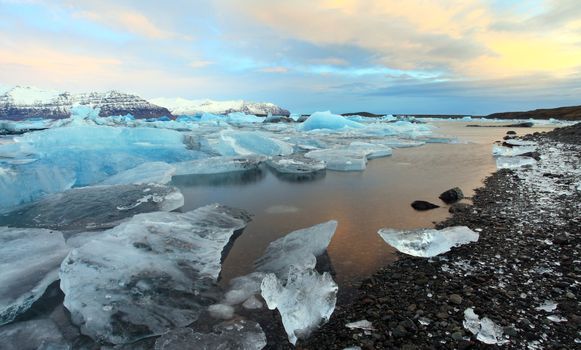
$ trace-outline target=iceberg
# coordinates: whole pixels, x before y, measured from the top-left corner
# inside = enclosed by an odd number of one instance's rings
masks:
[[[281,316],[283,325],[286,331],[289,341],[294,345],[298,339],[308,337],[312,331],[322,324],[328,321],[335,308],[338,287],[328,272],[321,274],[312,269],[300,269],[291,264],[285,283],[281,282],[274,273],[268,274],[261,283],[261,294],[270,310],[278,309]]]
[[[20,206],[11,211],[0,216],[0,224],[5,225],[31,227],[38,227],[63,230],[79,230],[111,228],[122,220],[130,217],[136,214],[155,211],[172,211],[184,205],[184,197],[177,188],[154,184],[144,185],[92,186],[88,187],[71,189],[64,192],[46,196],[38,201]]]
[[[1,346],[3,350],[18,350],[27,349],[50,350],[69,350],[71,347],[64,338],[56,323],[49,319],[38,319],[19,322],[0,327],[0,332]]]
[[[239,320],[232,322],[225,322],[214,326],[213,333],[199,333],[190,328],[181,328],[169,331],[156,340],[155,345],[155,350],[181,350],[194,348],[198,350],[260,350],[267,345],[266,336],[258,323],[244,320]]]
[[[224,130],[220,132],[220,140],[218,144],[214,146],[217,151],[224,156],[249,155],[262,155],[267,156],[288,155],[293,153],[293,146],[283,141],[272,138],[261,132],[257,131],[248,131]]]
[[[147,162],[128,170],[123,171],[106,179],[100,185],[141,184],[148,184],[150,183],[165,184],[169,183],[176,171],[176,167],[164,162]]]
[[[378,233],[384,241],[403,253],[414,256],[421,257],[432,257],[449,251],[451,248],[472,242],[476,242],[480,235],[465,226],[456,226],[447,228],[440,230],[433,229],[401,230],[389,229],[385,228],[378,231]]]
[[[353,151],[358,152],[365,155],[368,160],[383,157],[392,156],[392,149],[384,145],[368,143],[364,142],[356,141],[349,144],[349,150]]]
[[[67,255],[69,251],[61,232],[42,229],[35,229],[0,227],[0,325],[11,322],[20,314],[29,309],[32,304],[41,297],[47,287],[58,279],[58,270],[61,263]]]
[[[308,158],[301,155],[296,154],[289,156],[285,157],[277,156],[273,157],[267,161],[267,164],[278,172],[285,174],[307,174],[322,171],[326,169],[326,164],[324,161]]]
[[[526,166],[531,166],[537,163],[534,158],[522,156],[513,156],[509,157],[497,157],[496,162],[497,169],[515,169]]]
[[[330,148],[332,149],[327,149],[311,151],[305,154],[305,157],[317,160],[325,163],[328,170],[343,171],[362,171],[366,169],[367,159],[366,155],[361,152],[356,151],[345,148]]]
[[[156,212],[138,215],[114,228],[105,232],[78,248],[73,249],[60,266],[61,288],[65,295],[64,305],[71,313],[72,321],[81,328],[81,332],[100,342],[119,344],[130,343],[146,337],[163,334],[171,329],[188,326],[213,302],[212,293],[217,293],[216,281],[221,270],[221,264],[228,245],[250,220],[250,216],[244,211],[218,205],[210,205],[185,213]]]
[[[365,126],[355,121],[350,120],[340,115],[332,114],[329,110],[324,112],[315,112],[305,121],[299,126],[299,130],[306,131],[322,129],[334,130],[349,129],[347,128],[353,129],[364,128]]]
[[[204,175],[225,173],[234,172],[254,170],[258,169],[259,165],[267,158],[262,156],[251,156],[222,156],[190,161],[181,162],[172,164],[176,167],[176,171],[175,175]]]

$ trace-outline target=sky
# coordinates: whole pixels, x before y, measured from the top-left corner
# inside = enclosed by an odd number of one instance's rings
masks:
[[[78,92],[116,90],[135,93],[145,98],[164,97],[235,99],[272,102],[299,114],[320,110],[331,110],[338,113],[362,111],[381,113],[465,114],[480,115],[496,112],[581,104],[581,6],[578,0],[333,0],[216,0],[212,1],[86,0],[0,0],[0,89],[18,85]]]

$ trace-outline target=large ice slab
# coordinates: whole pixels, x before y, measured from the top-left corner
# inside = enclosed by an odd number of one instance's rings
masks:
[[[136,184],[146,184],[150,183],[165,184],[169,183],[176,170],[176,166],[163,162],[146,162],[136,167],[121,172],[108,178],[100,184],[105,185]]]
[[[51,319],[38,319],[27,321],[19,322],[0,327],[0,347],[4,350],[20,350],[27,349],[50,350],[69,350],[71,347],[64,338],[57,325]]]
[[[145,337],[162,334],[171,329],[185,326],[195,321],[206,305],[214,303],[208,297],[215,288],[215,282],[220,272],[224,250],[237,231],[245,227],[250,218],[244,211],[217,205],[210,205],[185,213],[173,213],[159,212],[136,215],[130,220],[100,235],[79,248],[72,250],[60,267],[61,288],[65,294],[64,304],[71,313],[72,321],[81,327],[82,332],[98,341],[117,344],[130,343]]]
[[[122,220],[137,214],[155,211],[172,211],[184,205],[184,197],[177,188],[154,184],[140,185],[92,186],[88,187],[71,189],[64,192],[47,196],[35,202],[18,207],[12,211],[0,216],[0,224],[24,227],[38,227],[65,230],[77,230],[110,228]]]
[[[156,340],[155,346],[155,350],[181,350],[194,348],[198,350],[259,350],[263,348],[267,345],[266,337],[262,329],[258,323],[252,321],[240,320],[230,322],[225,322],[214,326],[213,333],[205,333],[195,332],[190,328],[181,328],[170,331]]]
[[[515,169],[526,166],[531,166],[537,163],[534,158],[522,156],[513,156],[509,157],[497,157],[496,162],[497,169]]]
[[[365,126],[355,121],[350,120],[340,115],[332,114],[329,110],[324,112],[316,112],[309,116],[307,120],[302,123],[299,127],[300,130],[307,131],[321,129],[339,130],[349,128],[364,128]]]
[[[226,173],[243,171],[256,170],[259,166],[266,158],[262,156],[251,156],[222,156],[190,161],[181,162],[172,164],[177,168],[175,175],[202,175]]]
[[[66,245],[63,236],[60,232],[41,229],[33,229],[0,227],[0,325],[10,322],[17,316],[30,308],[35,301],[40,298],[48,286],[58,279],[58,268],[70,250]]]
[[[366,168],[367,160],[370,159],[389,156],[392,154],[392,149],[384,145],[356,141],[345,147],[339,147],[327,149],[311,151],[305,154],[305,157],[314,159],[325,162],[327,166],[327,169],[341,171],[362,171]]]
[[[283,141],[272,138],[263,132],[255,131],[241,131],[228,129],[220,132],[220,142],[214,146],[219,153],[226,156],[245,155],[262,155],[267,156],[288,155],[293,153],[293,146]]]
[[[430,257],[438,255],[448,251],[453,247],[477,241],[480,235],[465,226],[455,226],[446,228],[441,230],[431,229],[405,230],[398,230],[385,228],[378,231],[383,240],[401,252],[409,255],[421,257]]]
[[[328,272],[320,274],[313,269],[300,269],[291,264],[286,281],[282,281],[273,273],[267,275],[263,280],[261,286],[261,294],[270,310],[278,309],[289,340],[292,344],[296,344],[297,339],[306,337],[320,325],[328,321],[335,308],[338,287]]]

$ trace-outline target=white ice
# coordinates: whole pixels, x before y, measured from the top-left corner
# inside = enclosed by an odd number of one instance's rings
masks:
[[[465,319],[463,322],[463,326],[469,331],[476,336],[477,340],[487,344],[503,345],[509,341],[503,337],[503,328],[488,318],[485,317],[481,319],[479,317],[472,308],[467,308],[464,312]]]
[[[344,117],[339,115],[333,114],[329,111],[323,112],[315,112],[310,117],[299,126],[299,130],[307,131],[321,129],[325,129],[338,130],[348,128],[363,128],[364,125],[354,121],[348,119]]]
[[[308,337],[312,331],[322,324],[328,321],[335,308],[338,287],[329,273],[320,274],[312,269],[301,269],[291,265],[286,280],[281,280],[273,273],[268,274],[263,280],[261,286],[261,294],[270,310],[278,309],[289,340],[292,344],[296,344],[297,339]]]
[[[146,184],[150,183],[165,184],[169,183],[176,171],[176,166],[163,162],[148,162],[121,172],[108,178],[100,184],[105,185],[136,184]]]
[[[176,167],[176,175],[202,175],[244,171],[253,170],[257,169],[261,163],[266,159],[262,156],[250,156],[222,156],[176,163],[172,164]]]
[[[384,241],[403,253],[414,256],[423,257],[432,257],[449,251],[451,248],[472,242],[476,242],[479,238],[479,234],[464,226],[447,227],[441,230],[431,229],[405,230],[399,230],[384,228],[377,232],[382,237]]]
[[[217,205],[210,205],[185,213],[175,213],[159,212],[136,215],[130,220],[96,237],[79,248],[72,250],[60,267],[61,288],[65,295],[64,304],[71,313],[72,321],[80,327],[82,332],[98,341],[116,344],[130,343],[143,338],[162,334],[173,328],[185,326],[195,321],[208,304],[206,299],[209,293],[216,289],[215,282],[220,272],[224,250],[236,232],[246,226],[250,216],[243,211]]]
[[[492,154],[495,156],[501,156],[508,157],[522,155],[522,154],[536,151],[536,147],[532,146],[512,147],[507,147],[494,145],[493,147]]]
[[[58,268],[70,250],[66,245],[63,236],[60,232],[43,229],[35,229],[0,227],[0,325],[10,322],[17,316],[27,310],[36,300],[40,298],[48,286],[58,279]]]
[[[526,166],[530,166],[536,164],[536,160],[530,157],[516,156],[510,157],[497,157],[496,162],[497,169],[514,169]]]
[[[375,330],[375,329],[370,321],[364,319],[364,320],[357,321],[349,323],[348,322],[345,326],[350,329],[360,329],[366,331],[371,331]]]
[[[293,146],[283,141],[272,138],[268,134],[258,131],[240,131],[229,129],[220,132],[220,140],[213,147],[221,154],[226,156],[247,155],[262,155],[267,156],[288,155],[293,153]]]
[[[187,349],[206,350],[259,350],[265,347],[267,344],[266,336],[258,323],[251,321],[241,320],[230,322],[225,322],[214,326],[212,333],[205,333],[195,332],[190,328],[179,328],[170,331],[158,338],[155,343],[155,350],[183,350]]]

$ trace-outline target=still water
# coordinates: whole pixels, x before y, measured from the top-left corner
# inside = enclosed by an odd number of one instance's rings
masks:
[[[448,216],[448,207],[437,198],[440,193],[457,185],[470,197],[474,189],[480,187],[485,177],[495,171],[495,161],[491,154],[492,144],[495,140],[501,140],[507,130],[516,130],[519,135],[536,131],[547,131],[552,128],[470,128],[459,122],[434,123],[438,128],[433,133],[459,138],[460,144],[428,144],[420,147],[394,150],[393,156],[370,161],[365,172],[339,172],[327,171],[325,175],[314,179],[299,181],[280,176],[265,167],[259,171],[216,176],[194,176],[174,178],[173,185],[178,186],[184,195],[186,203],[182,210],[186,211],[211,203],[219,203],[244,209],[253,214],[254,218],[234,244],[222,267],[221,283],[226,284],[230,279],[253,271],[253,261],[262,254],[269,243],[292,231],[330,220],[337,220],[339,224],[328,251],[331,262],[336,274],[335,279],[341,287],[348,287],[397,258],[395,251],[376,234],[379,229],[385,227],[404,229],[431,227]],[[415,211],[409,204],[415,200],[425,200],[441,205],[438,209],[422,212]]]

